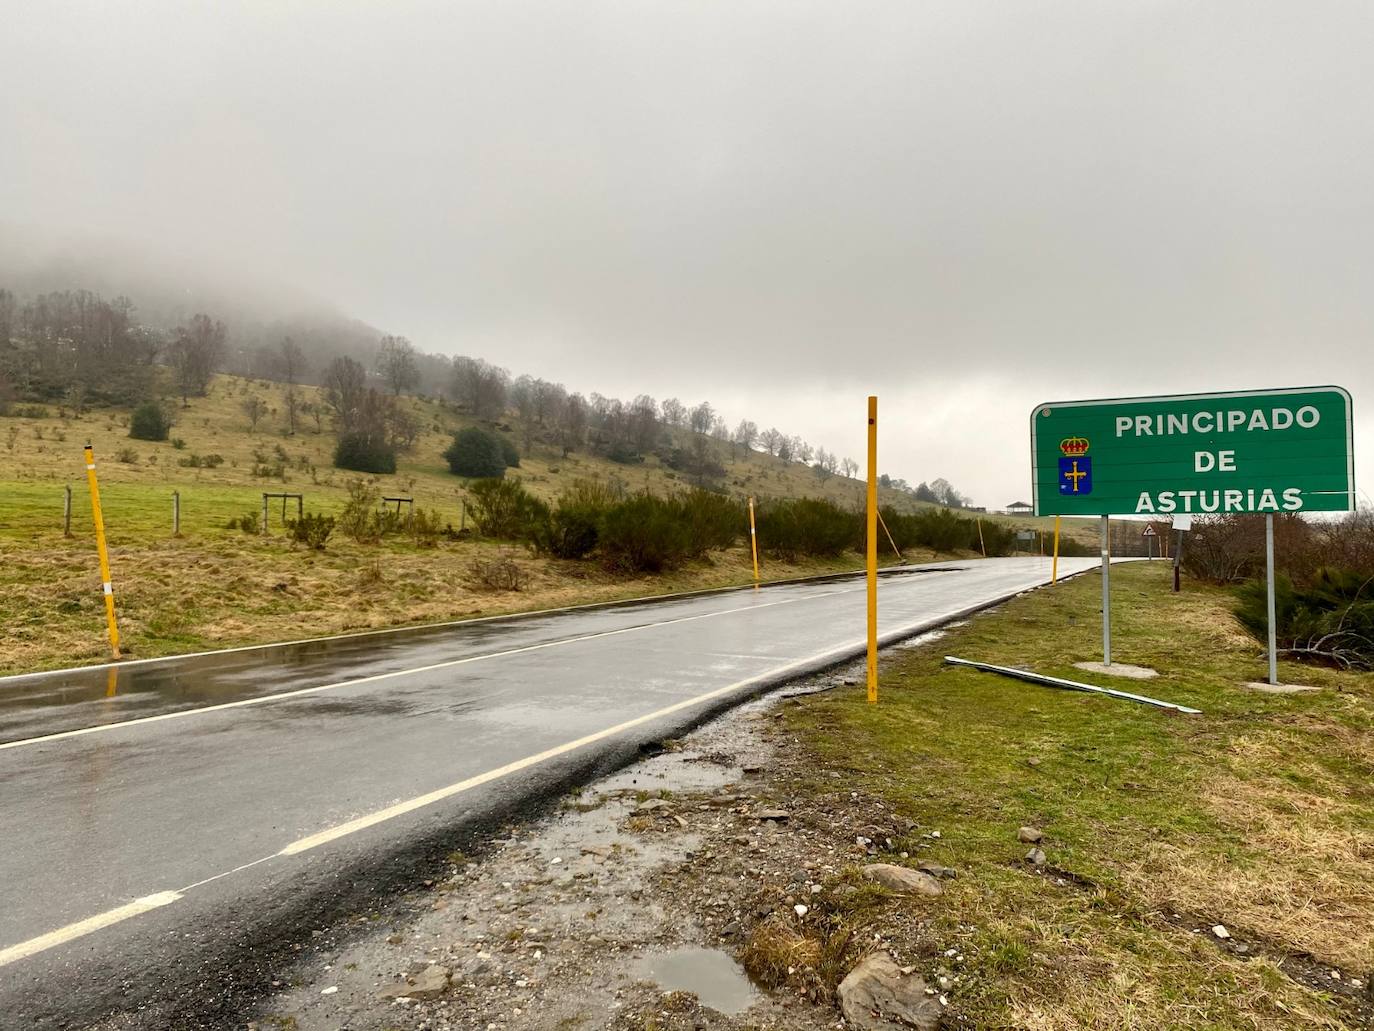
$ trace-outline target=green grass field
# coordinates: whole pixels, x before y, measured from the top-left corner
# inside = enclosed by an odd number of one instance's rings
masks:
[[[815,696],[788,710],[788,726],[817,757],[815,791],[833,790],[832,770],[920,824],[900,847],[960,870],[945,896],[919,913],[926,929],[899,944],[915,952],[958,940],[966,957],[951,1009],[971,1026],[1039,1030],[1121,1028],[1257,1029],[1368,1026],[1368,979],[1374,954],[1374,677],[1282,663],[1281,680],[1321,687],[1316,693],[1274,697],[1240,686],[1265,675],[1262,651],[1234,625],[1225,591],[1193,585],[1171,595],[1165,565],[1140,563],[1113,573],[1116,659],[1159,669],[1159,679],[1141,683],[1084,674],[1072,662],[1098,658],[1098,577],[1090,575],[1023,597],[927,646],[894,655],[884,663],[880,703],[870,707],[855,690]],[[1128,702],[1051,689],[943,664],[945,654],[1012,665],[1182,702],[1202,710],[1201,716],[1182,716]],[[1043,829],[1051,875],[1036,874],[1022,861],[1028,847],[1016,839],[1021,824]],[[1234,937],[1224,945],[1208,929],[1222,923]]]
[[[169,442],[130,440],[127,410],[93,410],[76,419],[52,406],[46,418],[0,418],[0,626],[0,672],[23,672],[106,657],[93,523],[82,449],[87,440],[94,445],[123,637],[134,654],[145,656],[535,608],[744,583],[753,577],[748,556],[740,546],[667,576],[614,576],[593,564],[542,560],[496,542],[465,540],[422,549],[406,539],[388,539],[383,545],[358,545],[336,534],[323,553],[293,547],[282,535],[280,501],[270,504],[267,537],[227,528],[231,519],[261,512],[263,493],[302,493],[306,512],[338,513],[357,474],[332,468],[335,435],[308,418],[294,435],[285,434],[281,385],[219,376],[206,396],[178,409]],[[397,474],[375,478],[383,495],[410,497],[458,529],[464,524],[465,481],[450,474],[441,454],[465,419],[446,406],[409,398],[402,400],[424,429],[413,450],[402,455]],[[651,456],[642,464],[619,465],[598,457],[536,446],[509,475],[519,477],[534,493],[550,499],[578,479],[593,479],[662,494],[686,488],[684,478]],[[826,497],[842,504],[859,505],[864,485],[839,476],[822,481],[811,469],[761,454],[742,455],[716,444],[727,466],[726,489],[740,497]],[[494,593],[473,584],[473,561],[500,555],[518,563],[526,582],[519,592]],[[765,579],[855,568],[859,555],[791,564],[764,559]],[[241,405],[250,394],[265,398],[270,411],[252,433]],[[66,487],[72,488],[71,537],[62,535]],[[173,492],[180,498],[181,536],[172,537]],[[883,502],[914,507],[910,496],[884,490]],[[223,459],[215,469],[190,465],[211,454]],[[937,557],[928,552],[911,551],[911,560]],[[257,474],[281,466],[281,476]]]

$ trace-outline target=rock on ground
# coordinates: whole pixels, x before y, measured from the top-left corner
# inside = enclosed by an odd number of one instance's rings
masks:
[[[867,1031],[895,1031],[899,1030],[936,1031],[941,1020],[941,1007],[926,991],[926,981],[914,974],[905,974],[887,954],[877,953],[868,957],[851,970],[839,986],[838,995],[843,1016],[850,1026]]]
[[[938,880],[929,873],[891,864],[870,864],[862,867],[862,873],[870,880],[894,891],[933,896],[942,895],[943,887]]]
[[[450,971],[442,966],[432,965],[422,971],[406,979],[402,984],[391,986],[379,993],[379,998],[390,998],[407,997],[415,999],[431,999],[437,997],[447,990],[449,983]]]

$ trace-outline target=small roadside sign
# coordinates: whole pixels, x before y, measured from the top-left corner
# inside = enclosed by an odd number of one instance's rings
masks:
[[[1143,537],[1156,537],[1157,533],[1153,525],[1147,525],[1142,534]]]

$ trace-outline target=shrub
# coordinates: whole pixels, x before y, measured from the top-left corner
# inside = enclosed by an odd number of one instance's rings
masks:
[[[155,441],[167,440],[172,423],[170,415],[162,405],[156,402],[149,401],[140,405],[133,411],[129,424],[129,437],[136,439]]]
[[[119,462],[126,464],[137,464],[139,460],[138,452],[130,447],[124,447],[117,452],[116,457]]]
[[[247,534],[257,534],[261,531],[260,514],[256,511],[250,511],[238,517],[232,517],[228,520],[226,528],[230,530],[238,529]]]
[[[409,521],[408,531],[415,545],[422,547],[436,547],[441,536],[445,535],[445,526],[438,511],[432,509],[428,510],[416,508]]]
[[[608,567],[622,571],[643,572],[658,572],[676,567],[688,557],[690,550],[690,538],[677,505],[644,492],[622,502],[606,511],[599,529],[599,544],[602,557]]]
[[[1259,515],[1228,514],[1194,519],[1192,530],[1186,534],[1181,564],[1193,576],[1216,583],[1235,583],[1263,573],[1265,566],[1265,520]],[[1281,514],[1275,518],[1276,557],[1277,565],[1300,581],[1325,564],[1320,557],[1320,541],[1314,541],[1312,527],[1295,514]]]
[[[474,427],[470,427],[456,433],[450,446],[443,454],[453,474],[465,477],[481,479],[492,479],[502,477],[507,466],[503,453],[502,440],[495,435]]]
[[[610,488],[596,481],[577,480],[559,496],[555,507],[534,540],[538,549],[565,559],[581,559],[591,553],[598,543],[600,523],[606,512],[618,499],[618,494]]]
[[[172,447],[177,450],[183,450],[186,446],[185,439],[177,437],[179,438],[172,438],[171,443]]]
[[[222,456],[216,453],[203,456],[194,453],[186,458],[178,459],[178,466],[193,468],[216,468],[223,464],[224,460]]]
[[[862,514],[846,511],[827,500],[804,498],[768,502],[758,508],[756,515],[759,547],[767,553],[789,561],[805,556],[826,557],[839,555],[856,542],[863,540],[864,524]]]
[[[519,480],[481,479],[472,484],[469,494],[469,506],[479,532],[485,537],[536,542],[541,527],[550,519],[548,506],[528,492]]]
[[[1374,669],[1374,576],[1361,572],[1322,568],[1306,586],[1296,586],[1288,576],[1279,573],[1275,580],[1276,640],[1281,650],[1295,657],[1328,663],[1346,669]],[[1235,611],[1239,622],[1257,640],[1267,644],[1268,625],[1266,586],[1261,579],[1248,582],[1237,590],[1238,600]]]
[[[720,494],[697,488],[678,498],[676,506],[688,537],[688,552],[691,557],[702,557],[708,550],[729,548],[735,544],[747,523],[747,514],[740,503]]]
[[[373,481],[357,479],[348,484],[349,498],[337,519],[338,529],[359,543],[375,543],[382,536],[382,527],[377,507],[381,495]]]
[[[396,449],[378,436],[363,432],[346,432],[341,435],[335,450],[333,461],[334,467],[354,471],[383,474],[390,474],[396,472]]]
[[[1007,524],[990,520],[981,522],[982,544],[988,556],[1004,556],[1011,553],[1016,539],[1016,529]],[[972,534],[967,545],[972,551],[980,548],[978,521],[968,520],[972,525]],[[1069,555],[1072,549],[1081,548],[1076,542],[1061,536],[1060,547],[1060,555]]]
[[[468,581],[471,586],[481,590],[506,591],[519,591],[524,587],[526,580],[525,575],[516,562],[510,556],[501,556],[493,559],[474,558],[470,564]]]
[[[287,521],[286,525],[288,536],[296,543],[303,544],[315,550],[323,550],[335,527],[336,521],[334,517],[315,513],[306,513],[301,518]]]
[[[502,460],[506,468],[519,468],[520,464],[520,457],[517,449],[511,441],[504,436],[498,436],[497,438],[500,448]]]

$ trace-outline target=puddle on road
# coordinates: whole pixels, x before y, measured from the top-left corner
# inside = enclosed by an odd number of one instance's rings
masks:
[[[647,954],[636,964],[635,973],[636,978],[654,981],[665,990],[688,992],[696,995],[701,1004],[728,1016],[739,1015],[758,999],[758,993],[737,962],[720,950],[695,947],[683,947],[668,952]]]

